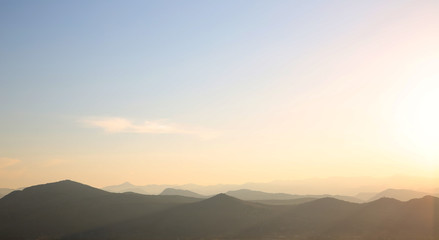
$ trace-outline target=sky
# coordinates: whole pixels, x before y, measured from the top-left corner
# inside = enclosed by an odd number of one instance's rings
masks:
[[[249,1],[17,1],[1,0],[0,5],[0,187],[20,187],[65,179],[70,179],[97,186],[104,186],[129,181],[136,184],[205,184],[259,182],[325,177],[382,176],[404,175],[430,177],[439,175],[439,2],[434,0],[404,1]]]

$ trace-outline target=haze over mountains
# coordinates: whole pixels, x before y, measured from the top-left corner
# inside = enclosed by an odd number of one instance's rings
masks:
[[[315,178],[296,180],[264,182],[258,182],[239,184],[226,184],[208,185],[186,184],[179,185],[163,184],[136,185],[126,182],[122,184],[104,187],[104,190],[112,192],[126,192],[130,191],[140,193],[159,194],[167,188],[187,190],[203,195],[209,196],[230,191],[245,189],[273,193],[281,193],[305,195],[321,195],[325,194],[349,196],[354,196],[360,193],[367,193],[371,194],[363,200],[367,200],[375,194],[386,189],[409,189],[421,192],[426,192],[430,194],[434,194],[439,193],[438,189],[439,178],[429,178],[405,176],[379,177],[343,177]]]
[[[238,199],[249,201],[270,201],[279,203],[292,203],[296,201],[288,201],[286,200],[309,199],[316,199],[326,197],[331,197],[342,200],[354,202],[361,202],[361,200],[357,198],[349,196],[329,195],[295,195],[283,193],[268,193],[260,191],[256,191],[247,189],[239,189],[241,190],[228,191],[224,194],[234,197]],[[207,198],[212,196],[202,195],[188,190],[176,189],[172,188],[168,188],[163,191],[160,195],[174,195],[190,197],[199,198]]]
[[[221,193],[226,193],[231,196],[244,200],[256,201],[265,200],[292,200],[302,198],[314,198],[330,197],[353,202],[365,202],[378,199],[382,197],[389,197],[404,201],[429,195],[439,196],[439,192],[435,187],[439,181],[439,179],[408,177],[406,176],[393,176],[395,177],[381,178],[364,177],[356,178],[333,178],[311,179],[292,181],[276,181],[264,183],[229,184],[209,185],[205,186],[193,184],[177,185],[149,185],[139,186],[127,182],[120,185],[115,185],[102,188],[111,192],[135,192],[139,193],[176,195],[202,198],[206,198]],[[370,185],[355,186],[360,180],[363,181],[368,181]],[[412,189],[422,189],[419,191]],[[415,182],[419,184],[412,184]]]
[[[320,198],[329,197],[346,201],[355,202],[361,202],[361,200],[357,198],[349,196],[331,195],[327,194],[321,195],[299,195],[295,194],[295,195],[283,193],[268,193],[264,192],[245,189],[233,191],[228,191],[226,194],[237,198],[243,200],[253,201],[270,200],[290,200],[308,198],[316,199]]]
[[[388,189],[383,191],[376,194],[367,201],[373,201],[384,197],[397,199],[401,201],[407,201],[416,198],[421,198],[427,195],[429,195],[429,193],[422,192],[410,190],[408,189]],[[439,196],[438,194],[434,194],[438,196]]]
[[[225,194],[220,194],[204,199],[170,195],[145,195],[133,193],[112,193],[71,181],[64,181],[29,187],[21,191],[15,191],[0,199],[0,239],[168,239],[346,239],[432,239],[439,237],[439,197],[427,196],[404,202],[389,198],[383,198],[367,203],[354,203],[331,198],[307,199],[292,205],[264,204],[241,200]]]
[[[166,188],[168,189],[162,190],[164,191],[159,194],[162,195],[175,195],[188,197],[201,198],[207,198],[207,196],[202,195],[188,190],[184,190],[171,188]]]

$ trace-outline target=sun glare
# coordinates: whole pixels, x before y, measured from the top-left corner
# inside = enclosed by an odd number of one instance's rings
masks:
[[[399,109],[398,118],[398,127],[403,136],[405,145],[418,156],[417,161],[421,164],[431,166],[439,166],[439,75],[438,70],[428,67],[428,71],[424,71],[423,74],[417,74],[417,79],[414,80],[415,84],[407,92],[403,99]]]

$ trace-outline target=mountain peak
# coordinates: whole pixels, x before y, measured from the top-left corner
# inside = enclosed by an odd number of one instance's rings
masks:
[[[221,193],[214,196],[203,201],[203,202],[213,204],[219,204],[223,205],[230,204],[234,204],[239,203],[239,204],[243,203],[243,201],[236,198],[230,196],[224,193]]]
[[[21,198],[25,199],[42,198],[48,198],[56,196],[69,197],[87,196],[107,194],[107,192],[81,183],[70,180],[64,180],[55,182],[37,185],[25,188],[22,190],[15,191],[7,195],[2,199],[8,199]]]
[[[393,206],[403,203],[399,200],[394,198],[387,197],[383,197],[376,200],[366,203],[366,205],[373,206],[379,206],[386,207],[384,206],[395,205]]]
[[[60,180],[62,181],[48,183],[37,185],[31,186],[23,189],[23,191],[24,191],[37,188],[40,189],[50,189],[62,187],[69,187],[67,188],[75,187],[73,188],[82,187],[87,187],[91,188],[90,186],[77,182],[73,181],[69,179],[65,179],[67,180]]]
[[[390,188],[376,194],[376,195],[369,199],[369,201],[373,201],[384,197],[393,198],[402,201],[407,201],[416,198],[421,198],[429,194],[422,192],[416,191],[408,189],[394,189]]]
[[[211,199],[236,199],[224,193],[220,193],[210,198]]]
[[[262,191],[258,191],[247,189],[240,189],[236,190],[232,190],[228,192],[260,192]]]
[[[122,186],[136,186],[131,183],[127,181],[119,185]]]

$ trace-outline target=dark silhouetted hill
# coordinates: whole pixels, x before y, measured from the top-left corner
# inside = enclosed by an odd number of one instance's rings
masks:
[[[21,191],[15,191],[0,199],[0,239],[24,239],[55,238],[89,229],[135,218],[181,204],[199,201],[198,199],[175,196],[151,196],[132,193],[121,194],[108,192],[75,182],[67,180],[64,181],[34,186],[25,189]]]
[[[113,225],[80,235],[86,239],[214,239],[228,237],[233,237],[243,230],[248,228],[253,225],[263,222],[282,212],[281,208],[243,201],[229,196],[225,194],[220,194],[210,198],[196,203],[188,204],[166,210],[159,213],[135,220],[126,222],[118,225]],[[71,239],[77,239],[78,235],[71,237]]]
[[[162,192],[161,191],[160,195],[170,195],[183,196],[197,198],[207,198],[207,196],[201,195],[197,193],[187,190],[177,189],[171,188],[167,188]]]

